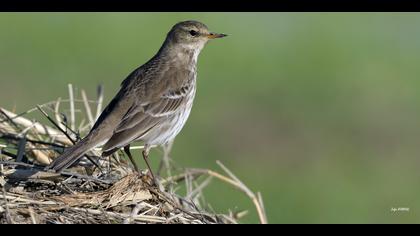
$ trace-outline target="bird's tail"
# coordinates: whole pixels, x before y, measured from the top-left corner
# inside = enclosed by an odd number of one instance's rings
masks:
[[[48,169],[52,169],[58,172],[61,172],[62,170],[67,168],[79,160],[85,154],[90,150],[96,146],[96,142],[91,142],[87,139],[89,138],[85,138],[73,146],[69,148],[51,163],[47,168]]]

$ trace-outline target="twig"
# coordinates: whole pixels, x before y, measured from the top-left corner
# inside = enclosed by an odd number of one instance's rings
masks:
[[[167,193],[156,190],[157,189],[150,188],[149,191],[160,197],[163,201],[165,201],[171,205],[173,207],[187,215],[194,218],[195,219],[201,220],[203,219],[199,219],[195,214],[184,209],[183,208],[183,207],[176,203],[171,199],[171,197],[166,196]],[[181,200],[186,201],[180,198],[179,200]],[[201,214],[199,213],[197,214],[201,216]],[[189,204],[191,204],[190,202]]]
[[[93,177],[76,173],[67,171],[63,171],[62,170],[61,175],[66,176],[73,176],[81,179],[85,179],[90,181],[98,183],[105,184],[109,185],[113,183],[115,181],[109,180],[103,180]]]
[[[248,195],[248,196],[253,202],[257,210],[257,211],[261,224],[267,224],[267,218],[265,214],[265,211],[262,205],[261,206],[262,200],[260,201],[254,193],[241,181],[227,168],[219,161],[216,161],[216,162],[231,178],[235,180],[239,186],[240,190],[241,190]]]
[[[36,166],[36,165],[24,163],[21,162],[7,161],[0,160],[0,164],[3,165],[11,165],[20,166],[32,168],[41,168]],[[3,154],[5,154],[7,153],[3,151]]]
[[[63,171],[60,173],[47,172],[43,170],[45,168],[43,167],[29,164],[20,162],[4,161],[0,161],[0,164],[5,165],[11,165],[27,167],[32,168],[32,170],[21,170],[30,173],[38,173],[38,176],[51,177],[59,176],[76,177],[80,179],[85,179],[94,182],[108,185],[113,183],[113,181],[109,180],[103,180],[90,176],[80,174],[68,171]]]
[[[209,175],[214,177],[225,182],[238,188],[242,187],[239,184],[233,180],[214,171],[209,170],[205,169],[187,169],[186,172],[190,175],[196,178],[197,178],[202,175]],[[181,175],[172,176],[168,178],[161,181],[162,184],[164,185],[171,182],[179,182],[185,179],[185,174],[179,174]]]
[[[18,146],[18,151],[16,161],[18,162],[22,162],[25,152],[26,141],[26,137],[24,137],[20,139]]]
[[[140,146],[130,146],[130,150],[139,150],[144,149],[144,146],[142,145],[138,145]],[[158,146],[154,145],[150,145],[149,147],[153,148]]]
[[[39,134],[43,135],[47,135],[51,137],[56,137],[58,142],[65,144],[70,144],[69,140],[68,140],[63,137],[63,133],[58,130],[55,129],[48,126],[42,125],[38,123],[35,123],[34,127],[34,128]],[[0,112],[1,111],[9,116],[11,120],[18,125],[25,127],[29,127],[33,125],[34,123],[31,121],[23,117],[21,117],[13,113],[2,108],[0,108]]]
[[[10,211],[8,204],[8,201],[6,197],[6,192],[3,185],[0,187],[2,188],[2,192],[5,204],[4,202],[4,206],[5,210],[6,222],[9,224],[14,224],[14,223],[11,216]]]
[[[73,88],[72,84],[68,84],[69,95],[70,103],[70,114],[71,129],[74,130],[75,130],[75,114],[74,99]]]
[[[79,133],[74,130],[70,127],[68,127],[68,125],[64,122],[61,123],[62,125],[65,129],[66,130],[65,132],[67,133],[66,131],[70,131],[68,132],[72,133],[75,137],[74,141],[75,140],[79,140],[80,138]]]
[[[56,119],[59,126],[63,131],[65,127],[62,124],[62,120],[59,112],[59,108],[61,103],[61,98],[60,96],[57,100],[57,103],[56,101],[54,109],[55,119]]]
[[[24,198],[21,196],[13,196],[12,194],[6,195],[8,194],[1,196],[0,197],[4,200],[9,200],[12,202],[22,202],[31,204],[44,205],[60,205],[59,203],[52,201],[40,201]]]
[[[105,214],[113,217],[117,217],[123,219],[129,218],[130,216],[131,215],[120,213],[112,212],[108,211],[104,211],[89,209],[79,208],[75,207],[70,209],[77,211],[86,212],[90,214],[96,215],[100,215]],[[141,215],[136,215],[138,216],[133,216],[133,219],[136,220],[146,222],[162,223],[166,222],[166,218],[162,217],[155,216]]]
[[[86,123],[85,119],[82,119],[77,129],[79,132],[82,130],[83,126],[85,126],[85,121]],[[89,127],[90,125],[90,121],[88,125]]]
[[[102,112],[102,107],[104,96],[104,92],[103,85],[99,85],[97,89],[97,98],[98,96],[97,104],[96,115],[96,119],[94,120],[97,120]]]
[[[125,220],[124,219],[124,224],[130,224],[135,216],[138,215],[139,211],[144,208],[144,205],[142,204],[136,204],[135,208],[132,211],[129,217]]]
[[[4,121],[9,121],[14,127],[15,125],[15,128],[19,130],[21,128],[13,121],[14,120],[10,118],[9,114],[7,114],[7,112],[1,108],[0,107],[0,112],[6,119],[1,121],[1,123],[6,122]]]
[[[251,199],[255,206],[261,223],[263,224],[267,224],[267,220],[264,208],[260,201],[252,191],[244,184],[228,169],[218,160],[217,163],[230,177],[230,178],[220,174],[214,171],[202,169],[191,169],[187,171],[190,176],[194,176],[198,177],[204,174],[215,177],[216,178],[235,187],[239,190],[243,192]],[[173,176],[165,180],[163,180],[160,182],[164,185],[173,181],[177,182],[185,179],[185,173],[183,177],[182,175]]]
[[[187,195],[189,195],[192,191],[192,182],[193,180],[191,176],[186,172],[184,173],[185,175],[185,184]]]
[[[209,185],[213,177],[211,176],[210,176],[205,180],[197,187],[186,196],[187,199],[193,198],[195,195],[199,193],[205,188]]]
[[[170,142],[164,145],[163,146],[163,157],[159,165],[159,167],[157,173],[159,176],[163,168],[165,168],[167,176],[171,176],[170,160],[170,156],[169,156],[173,146],[174,140],[171,140]]]
[[[76,141],[72,139],[68,133],[61,129],[61,127],[45,112],[38,104],[37,108],[41,111],[41,113],[45,115],[49,121],[61,131],[73,144],[76,144]],[[90,157],[91,156],[85,155],[85,157],[97,167],[100,169],[100,168],[99,164]]]
[[[58,148],[64,148],[65,146],[58,144],[55,143],[38,140],[35,140],[27,138],[26,141],[30,143],[37,144],[38,144],[55,147]],[[7,134],[5,135],[0,135],[0,139],[11,140],[15,141],[19,141],[21,138],[15,136],[11,134]],[[7,147],[6,145],[0,144],[0,147]]]
[[[90,125],[90,127],[93,127],[94,123],[94,120],[91,109],[89,105],[87,96],[84,90],[81,90],[82,100],[83,98],[85,108],[86,110],[87,115]]]
[[[266,213],[264,204],[262,196],[260,192],[257,192],[257,196],[258,196],[259,203],[261,207],[262,212],[266,219]],[[266,220],[267,222],[267,219]]]
[[[37,224],[37,219],[36,221],[35,213],[32,207],[28,207],[28,211],[31,218],[32,225],[33,224]]]
[[[71,143],[74,144],[76,143],[69,134],[62,129],[61,128],[45,111],[38,105],[37,106],[38,110],[45,116],[46,116],[46,117],[57,129],[68,138]]]
[[[36,122],[33,122],[33,124],[31,126],[27,127],[17,134],[18,137],[21,137],[26,136],[26,135],[30,130],[34,128]]]

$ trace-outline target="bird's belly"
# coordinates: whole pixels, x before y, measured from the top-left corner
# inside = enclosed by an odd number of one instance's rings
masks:
[[[184,126],[190,114],[192,107],[193,102],[193,98],[191,99],[186,99],[189,101],[185,105],[185,109],[179,109],[179,112],[170,115],[156,127],[154,128],[147,134],[140,139],[146,144],[151,145],[162,145],[172,140],[177,136]],[[191,94],[194,98],[195,91]]]

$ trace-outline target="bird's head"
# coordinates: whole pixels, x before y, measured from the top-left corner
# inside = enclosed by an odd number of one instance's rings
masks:
[[[207,26],[201,22],[195,21],[189,20],[191,21],[186,21],[180,22],[173,26],[167,36],[167,40],[168,40],[172,43],[188,48],[193,49],[197,49],[201,50],[208,41],[212,39],[221,38],[228,35],[223,34],[210,32]]]

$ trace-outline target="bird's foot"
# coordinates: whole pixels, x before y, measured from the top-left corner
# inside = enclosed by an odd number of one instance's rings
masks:
[[[158,188],[160,184],[159,180],[156,178],[154,176],[149,170],[146,170],[146,172],[138,172],[139,175],[143,182],[147,184],[152,187]]]

